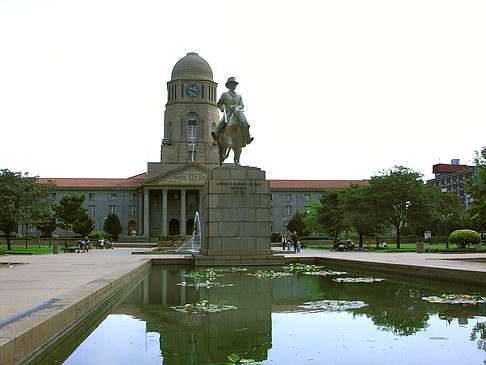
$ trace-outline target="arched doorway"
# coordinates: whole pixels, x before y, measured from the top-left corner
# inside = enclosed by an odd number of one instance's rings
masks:
[[[169,235],[176,235],[180,234],[180,227],[179,222],[177,219],[173,219],[169,221]]]
[[[128,235],[135,235],[137,234],[136,229],[136,222],[134,220],[130,220],[128,223]]]
[[[194,220],[193,218],[189,218],[186,224],[186,234],[188,235],[192,235],[194,230]]]

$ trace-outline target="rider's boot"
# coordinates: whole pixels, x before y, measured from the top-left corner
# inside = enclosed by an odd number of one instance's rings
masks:
[[[249,136],[246,142],[246,144],[250,144],[254,139],[253,137]]]
[[[218,138],[217,133],[214,131],[212,131],[211,134],[215,142],[216,140],[217,142]]]

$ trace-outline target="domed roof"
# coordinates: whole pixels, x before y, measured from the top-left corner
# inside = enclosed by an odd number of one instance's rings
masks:
[[[209,80],[213,81],[213,74],[210,66],[206,60],[205,60],[196,53],[190,52],[184,57],[179,60],[175,65],[172,71],[171,81],[179,79],[202,79]]]

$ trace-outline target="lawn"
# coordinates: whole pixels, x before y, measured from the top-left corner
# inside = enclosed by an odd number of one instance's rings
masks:
[[[7,254],[46,254],[53,253],[53,246],[49,247],[43,243],[39,248],[37,244],[29,244],[27,249],[25,249],[25,244],[18,244],[12,245],[12,249],[10,252],[6,244],[2,244],[0,247],[0,255]]]

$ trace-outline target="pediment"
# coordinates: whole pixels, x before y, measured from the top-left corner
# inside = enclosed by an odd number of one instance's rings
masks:
[[[200,165],[196,164],[189,164],[170,171],[148,179],[141,184],[144,186],[150,186],[191,185],[203,185],[206,181],[208,177],[210,170]]]

